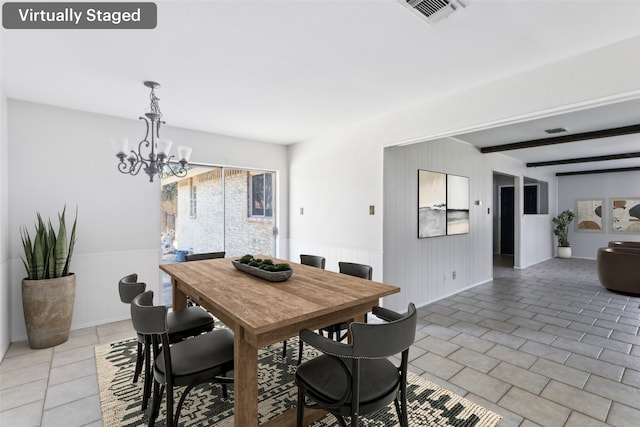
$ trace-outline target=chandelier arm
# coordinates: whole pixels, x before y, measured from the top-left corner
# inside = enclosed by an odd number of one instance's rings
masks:
[[[180,164],[180,166],[175,169],[171,164],[171,160],[176,156],[170,156],[166,161],[166,163],[164,163],[164,167],[168,169],[170,173],[177,177],[181,177],[181,178],[186,176],[188,171],[186,167],[184,165]],[[161,175],[164,169],[160,168],[159,169],[159,175]],[[176,165],[175,161],[173,165]]]
[[[150,129],[150,124],[149,120],[145,117],[140,116],[139,119],[144,121],[146,126],[146,129],[145,136],[143,140],[143,141],[148,140],[149,133]]]
[[[138,159],[128,163],[124,161],[120,162],[117,167],[120,172],[124,174],[129,174],[134,176],[137,175],[142,168],[143,164],[145,167],[148,163],[142,159]],[[135,152],[131,152],[135,155]]]

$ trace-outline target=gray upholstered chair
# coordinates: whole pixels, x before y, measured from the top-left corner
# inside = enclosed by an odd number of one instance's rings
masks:
[[[348,262],[339,262],[339,271],[340,273],[362,278],[368,280],[372,280],[372,267],[368,265],[356,263]]]
[[[316,267],[321,269],[325,269],[325,265],[326,261],[325,257],[320,256],[316,255],[302,254],[300,256],[301,264]]]
[[[226,252],[222,251],[220,252],[210,252],[206,253],[186,254],[185,257],[185,262],[193,261],[224,258],[226,253]],[[187,298],[187,303],[188,307],[200,306],[190,298]]]
[[[211,259],[215,259],[224,258],[226,253],[226,252],[222,251],[220,252],[213,252],[203,253],[189,254],[185,255],[185,259],[188,263],[188,261],[193,261]]]
[[[301,264],[310,266],[322,269],[325,269],[326,259],[327,258],[317,255],[301,254],[300,256]],[[298,364],[300,364],[302,360],[303,348],[303,344],[300,340],[298,348]],[[287,350],[287,340],[284,340],[283,344],[283,348],[282,357],[285,358]]]
[[[351,417],[351,427],[358,427],[358,416],[372,413],[394,402],[401,427],[408,427],[406,394],[408,354],[415,337],[417,314],[414,304],[409,304],[407,314],[401,314],[379,307],[373,308],[373,313],[387,322],[374,324],[358,323],[351,323],[352,344],[346,344],[332,340],[307,329],[301,331],[300,337],[302,341],[320,350],[323,354],[298,366],[295,377],[295,382],[298,388],[297,419],[297,426],[302,427],[303,423],[305,406],[323,409],[335,415],[340,425],[346,427],[345,417]],[[387,358],[401,353],[399,367]]]
[[[147,291],[135,297],[131,303],[131,314],[134,327],[138,333],[151,338],[154,355],[153,380],[153,401],[150,415],[149,426],[153,426],[158,416],[165,389],[167,393],[166,404],[166,427],[177,426],[181,409],[187,396],[192,388],[201,383],[221,383],[223,387],[223,394],[226,398],[226,384],[233,383],[233,378],[225,377],[226,373],[234,369],[234,335],[230,330],[221,328],[175,343],[171,342],[168,325],[168,308],[162,305],[153,306],[153,291]],[[180,398],[174,414],[174,387],[186,387]]]
[[[367,280],[372,280],[372,267],[368,265],[349,262],[339,262],[339,273],[349,275]],[[335,339],[338,341],[343,341],[348,335],[347,329],[348,327],[348,322],[342,322],[320,329],[321,333],[326,332],[330,337]],[[365,324],[367,321],[367,316],[365,313]],[[343,334],[342,331],[346,331]]]
[[[167,321],[170,340],[172,343],[180,341],[186,338],[198,335],[212,330],[214,326],[214,320],[212,316],[200,307],[190,307],[184,310],[169,313],[167,317]],[[137,336],[137,354],[133,382],[136,383],[144,365],[145,367],[142,409],[146,409],[151,390],[150,368],[151,364],[150,338],[138,333]],[[138,282],[138,276],[135,272],[120,279],[118,287],[120,298],[123,303],[130,304],[135,297],[145,291],[146,287],[146,283],[142,282]]]

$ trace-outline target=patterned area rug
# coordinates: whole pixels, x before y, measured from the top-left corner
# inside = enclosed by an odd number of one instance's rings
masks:
[[[105,345],[96,346],[95,351],[103,421],[103,427],[127,427],[146,425],[148,421],[147,411],[141,412],[142,378],[136,384],[132,384],[136,352],[136,339],[130,339]],[[408,389],[409,413],[409,425],[417,426],[493,427],[499,423],[502,417],[430,382],[410,372]],[[296,406],[297,389],[294,384],[295,361],[291,360],[291,351],[297,355],[298,338],[288,340],[288,358],[282,358],[282,343],[277,344],[261,349],[258,356],[259,368],[259,418],[261,423],[287,410]],[[186,399],[180,418],[180,426],[233,426],[233,386],[229,387],[229,399],[223,399],[220,385],[205,384],[194,388]],[[385,427],[398,425],[398,419],[392,403],[388,408],[366,417],[362,417],[360,425],[370,427]],[[336,419],[329,415],[315,423],[312,427],[329,427],[338,426]],[[155,425],[164,427],[165,405],[163,401],[161,413]],[[305,345],[305,360],[315,356],[317,351]],[[183,388],[176,390],[176,403]]]

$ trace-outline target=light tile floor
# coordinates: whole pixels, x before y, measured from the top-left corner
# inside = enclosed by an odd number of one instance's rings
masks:
[[[567,260],[553,259],[523,270],[495,267],[493,281],[421,308],[416,342],[411,350],[411,371],[505,416],[500,426],[639,426],[640,421],[640,299],[608,292],[598,284],[595,261],[574,259]],[[51,349],[31,351],[26,343],[13,343],[0,366],[0,426],[102,426],[101,420],[93,346],[133,336],[130,320],[72,332],[69,342]]]

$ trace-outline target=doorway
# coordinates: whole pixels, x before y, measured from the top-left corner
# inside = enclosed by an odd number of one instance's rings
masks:
[[[515,210],[516,204],[515,177],[508,175],[497,173],[493,173],[494,196],[493,233],[493,252],[494,278],[496,268],[503,267],[512,269],[514,265],[515,245]]]
[[[514,199],[515,195],[513,186],[500,186],[500,209],[499,213],[500,223],[500,254],[514,256],[514,226],[515,222],[514,209]]]

